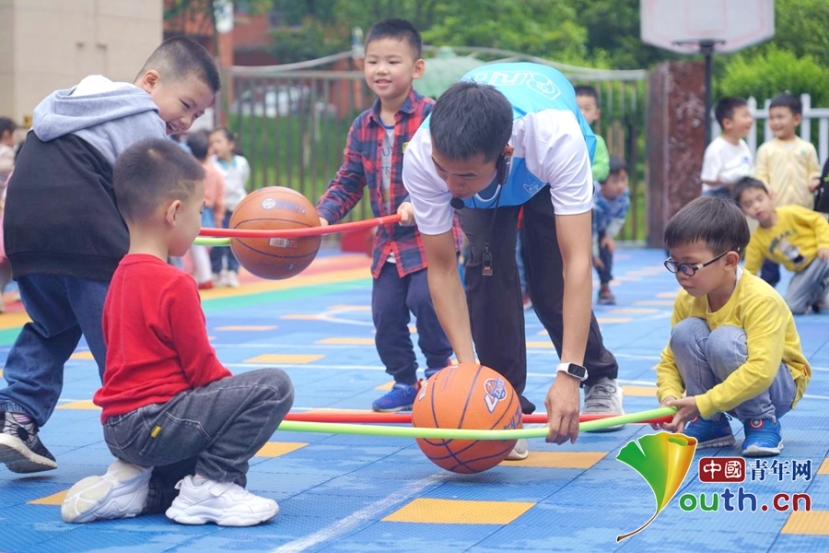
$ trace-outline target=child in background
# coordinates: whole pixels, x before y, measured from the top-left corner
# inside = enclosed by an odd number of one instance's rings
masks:
[[[236,139],[233,133],[228,129],[223,127],[212,131],[209,138],[210,152],[214,155],[213,160],[223,177],[225,186],[223,199],[225,210],[224,216],[221,220],[217,219],[216,224],[218,228],[228,228],[233,211],[236,207],[247,194],[247,187],[250,176],[250,168],[247,160],[242,156],[235,153],[236,145]],[[229,247],[217,247],[211,249],[210,256],[211,260],[214,286],[239,287],[238,275],[239,263]]]
[[[101,315],[111,277],[129,245],[129,235],[112,192],[112,168],[118,155],[134,143],[149,138],[165,139],[170,134],[185,132],[213,102],[220,87],[219,74],[212,56],[194,40],[179,36],[168,39],[153,52],[133,83],[114,82],[98,74],[84,78],[76,87],[52,93],[34,109],[32,129],[17,156],[14,173],[9,181],[4,219],[4,243],[24,305],[33,322],[25,324],[8,356],[3,375],[9,386],[0,391],[0,459],[12,472],[25,473],[56,469],[55,459],[38,438],[38,429],[48,421],[60,397],[65,365],[83,335],[103,378],[106,350],[101,329]]]
[[[672,406],[678,409],[671,422],[659,425],[669,431],[680,432],[699,441],[696,449],[731,446],[735,441],[726,413],[740,420],[744,428],[743,456],[755,457],[778,455],[783,448],[779,419],[797,404],[811,377],[811,369],[801,349],[799,336],[791,313],[782,298],[766,283],[740,267],[740,257],[749,241],[749,230],[745,217],[731,200],[702,196],[683,208],[671,219],[665,230],[665,242],[671,254],[664,264],[682,286],[674,305],[671,336],[657,367],[657,396],[662,406]]]
[[[741,178],[751,175],[753,170],[750,150],[744,139],[753,127],[754,121],[749,111],[747,103],[743,98],[726,97],[721,99],[715,107],[715,116],[722,130],[721,135],[713,140],[705,150],[701,174],[703,196],[712,196],[731,199],[731,186]]]
[[[630,206],[627,167],[623,159],[611,154],[609,164],[610,170],[606,179],[595,189],[592,224],[593,228],[593,263],[600,279],[600,289],[598,293],[597,304],[602,305],[615,305],[616,300],[609,288],[612,277],[613,254],[615,249],[615,238],[623,226]]]
[[[761,181],[745,177],[734,186],[734,198],[746,215],[758,221],[760,225],[754,232],[746,250],[745,261],[745,270],[753,275],[760,271],[763,260],[769,260],[777,264],[781,264],[794,273],[785,295],[785,301],[794,315],[805,314],[810,308],[818,314],[825,306],[829,275],[829,224],[821,214],[798,205],[774,207],[773,197]]]
[[[5,302],[3,296],[5,288],[11,279],[12,274],[11,265],[6,255],[3,243],[2,224],[7,182],[13,170],[16,155],[14,134],[17,129],[15,122],[8,118],[0,117],[0,233],[0,313],[5,312]]]
[[[399,19],[387,19],[373,25],[365,39],[365,76],[368,86],[378,97],[372,108],[359,115],[350,128],[342,165],[317,206],[322,226],[338,222],[358,203],[367,186],[375,218],[400,212],[404,223],[413,223],[413,213],[402,180],[402,162],[405,146],[429,114],[434,102],[413,91],[412,82],[424,72],[420,34],[410,22]],[[395,383],[389,392],[372,403],[374,411],[391,412],[410,409],[417,394],[417,364],[409,329],[410,311],[415,314],[420,347],[427,361],[426,378],[449,364],[452,348],[435,314],[427,281],[426,260],[420,235],[415,226],[390,225],[378,227],[373,249],[372,276],[372,311],[376,332],[375,342],[379,356]],[[462,246],[459,226],[456,219],[453,226],[456,251]]]
[[[198,162],[178,145],[164,139],[144,141],[130,147],[119,157],[114,169],[114,194],[129,229],[130,247],[114,273],[105,306],[102,325],[107,347],[106,368],[102,385],[92,400],[102,408],[105,441],[116,459],[103,476],[90,476],[76,483],[68,492],[60,511],[65,522],[78,523],[164,512],[168,518],[181,524],[196,525],[211,522],[223,526],[250,526],[272,519],[279,511],[275,501],[252,494],[245,489],[249,460],[271,437],[293,403],[294,393],[289,377],[279,369],[253,370],[234,376],[219,362],[209,342],[197,287],[189,275],[165,263],[168,256],[182,256],[198,234],[204,201],[204,171]]]
[[[590,86],[576,86],[574,89],[576,93],[576,100],[583,117],[591,127],[601,117],[601,111],[599,107],[599,98],[597,90]],[[610,172],[609,153],[605,140],[599,135],[595,133],[596,141],[596,147],[593,159],[592,170],[594,182],[604,182]]]
[[[205,172],[204,189],[204,208],[202,212],[201,228],[215,228],[217,221],[224,221],[224,179],[215,165],[209,158],[209,133],[205,131],[199,131],[188,136],[187,143],[189,150],[200,163]],[[209,289],[213,288],[211,260],[206,246],[193,245],[191,251],[195,267],[195,276],[199,289]]]
[[[802,105],[800,99],[788,92],[774,98],[770,104],[768,122],[775,138],[759,147],[757,151],[755,177],[767,185],[775,207],[797,205],[812,209],[814,204],[813,193],[819,184],[820,169],[816,151],[813,145],[797,136],[795,132],[802,120]],[[779,265],[767,259],[763,264],[760,276],[773,287],[780,281]]]

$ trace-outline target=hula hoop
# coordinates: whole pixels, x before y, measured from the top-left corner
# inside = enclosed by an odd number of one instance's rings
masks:
[[[316,236],[369,228],[380,225],[387,225],[397,223],[402,219],[400,214],[393,215],[360,221],[318,227],[270,230],[235,229],[201,228],[199,235],[203,237],[246,238],[269,238],[280,237],[284,238]]]
[[[466,429],[399,427],[372,425],[309,422],[283,420],[278,429],[284,431],[355,435],[419,438],[473,440],[507,440],[523,438],[538,438],[548,436],[548,427],[539,428],[508,430],[480,430]],[[663,407],[655,409],[580,423],[579,432],[600,430],[617,425],[642,422],[650,419],[672,415],[677,409],[673,407]]]

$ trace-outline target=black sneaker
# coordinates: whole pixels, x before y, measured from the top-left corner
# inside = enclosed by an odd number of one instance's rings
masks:
[[[600,305],[616,305],[616,298],[611,292],[608,286],[602,286],[598,293],[597,303]]]
[[[53,456],[40,441],[37,435],[37,425],[33,422],[26,424],[22,424],[16,421],[12,413],[0,411],[0,453],[0,463],[4,463],[13,473],[29,473],[57,469],[57,464]]]

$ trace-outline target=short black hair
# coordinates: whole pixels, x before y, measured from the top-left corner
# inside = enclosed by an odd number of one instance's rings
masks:
[[[794,115],[802,115],[802,103],[798,97],[788,92],[785,92],[773,98],[769,106],[769,109],[773,108],[782,107],[788,108],[792,113]]]
[[[717,255],[729,251],[736,251],[742,256],[751,236],[745,216],[733,201],[729,199],[705,196],[693,200],[673,216],[666,227],[664,234],[665,245],[669,249],[701,241]]]
[[[748,105],[746,99],[735,97],[725,97],[718,101],[715,107],[715,116],[717,121],[721,128],[724,127],[724,119],[733,119],[734,115],[734,111],[738,108],[743,107]]]
[[[622,158],[618,156],[614,155],[609,155],[609,175],[620,173],[619,172],[627,170],[627,165],[626,161]]]
[[[448,88],[438,99],[431,112],[430,131],[434,150],[451,159],[458,160],[465,160],[482,153],[486,162],[494,160],[503,152],[512,134],[513,112],[511,104],[504,95],[492,86],[484,85],[471,81],[461,81]]]
[[[175,36],[166,40],[151,54],[136,78],[137,79],[150,70],[156,70],[163,77],[179,80],[193,75],[208,86],[215,95],[221,88],[221,82],[218,69],[214,60],[210,53],[196,41],[184,36]]]
[[[750,177],[743,177],[732,186],[732,197],[738,205],[740,202],[740,198],[743,192],[749,189],[758,189],[762,190],[768,194],[769,192],[767,186],[760,180]]]
[[[19,127],[16,124],[12,119],[5,117],[0,117],[0,136],[7,132],[12,133]]]
[[[183,201],[187,200],[194,194],[196,182],[205,180],[205,173],[200,163],[180,146],[171,140],[157,139],[149,139],[137,143],[129,147],[117,158],[113,171],[113,185],[118,207],[123,217],[128,221],[137,221],[147,219],[163,202],[177,199]]]
[[[236,142],[238,138],[236,134],[227,127],[223,126],[219,126],[210,131],[208,136],[216,133],[220,133],[224,135],[226,139],[230,142]]]
[[[408,42],[415,53],[415,59],[419,59],[422,54],[422,41],[420,33],[412,23],[404,19],[394,18],[389,18],[380,21],[371,26],[364,41],[365,47],[371,42],[383,38],[391,38]]]
[[[594,87],[586,85],[581,85],[574,87],[575,95],[585,97],[592,97],[595,101],[598,108],[599,104],[599,95],[597,91]]]
[[[191,152],[196,159],[203,161],[208,157],[209,149],[209,135],[208,131],[197,131],[188,135],[186,142],[191,151]]]

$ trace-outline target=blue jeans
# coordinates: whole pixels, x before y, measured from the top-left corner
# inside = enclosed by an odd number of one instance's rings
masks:
[[[418,335],[418,344],[426,358],[427,368],[442,368],[447,366],[452,353],[452,348],[435,313],[427,281],[427,270],[421,270],[400,278],[395,263],[385,263],[378,277],[374,280],[372,294],[372,313],[376,330],[375,343],[380,358],[386,368],[386,372],[398,383],[413,385],[417,380],[416,372],[417,364],[409,327],[410,312],[415,315]]]
[[[703,191],[701,195],[705,197],[713,197],[720,198],[728,200],[732,200],[732,192],[731,188],[723,187],[710,190]]]
[[[99,374],[102,378],[105,365],[106,351],[102,328],[102,312],[109,285],[109,281],[98,281],[51,275],[26,275],[17,279],[22,302],[32,322],[25,324],[9,353],[3,375],[8,384],[7,388],[0,390],[0,410],[25,413],[34,419],[39,427],[44,425],[52,414],[62,391],[64,365],[74,351],[83,334],[98,366]]]
[[[211,265],[212,273],[219,274],[223,267],[223,261],[226,260],[226,267],[228,271],[234,272],[238,272],[239,264],[230,247],[220,246],[211,248],[210,253]],[[232,211],[227,211],[221,224],[221,228],[229,228],[230,220],[232,215]]]
[[[748,357],[745,331],[740,328],[729,326],[720,327],[710,332],[706,322],[698,318],[689,318],[681,321],[675,326],[671,334],[670,343],[678,369],[685,384],[687,396],[702,395],[727,379],[729,375],[745,363]],[[744,422],[749,419],[778,419],[790,410],[795,397],[796,387],[789,369],[785,363],[781,363],[777,374],[770,387],[731,410],[729,414]]]
[[[780,265],[768,259],[765,259],[761,267],[760,278],[773,287],[776,287],[781,278]]]

